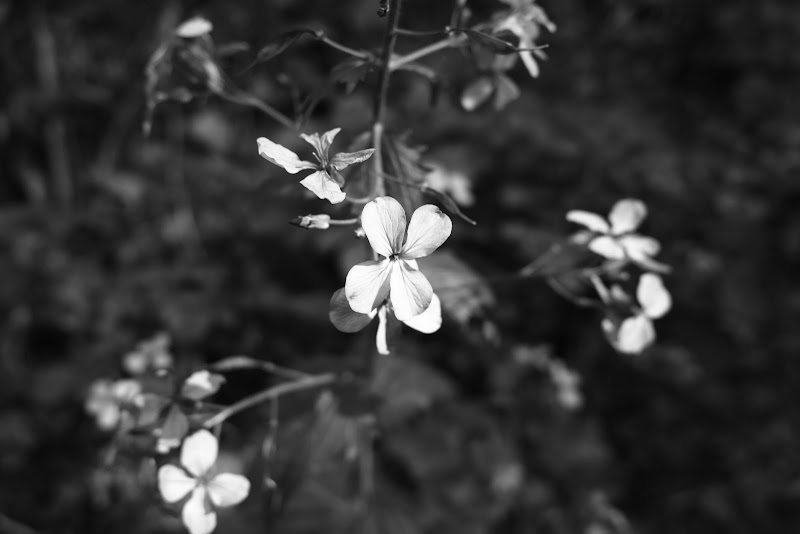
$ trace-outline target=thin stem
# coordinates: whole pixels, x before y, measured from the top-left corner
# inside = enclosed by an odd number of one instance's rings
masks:
[[[408,29],[399,28],[395,30],[396,35],[407,36],[432,36],[445,35],[449,34],[450,30],[449,27],[443,30],[427,31],[410,30]]]
[[[261,111],[283,125],[298,132],[299,128],[297,123],[276,109],[266,104],[257,98],[246,94],[231,94],[220,92],[217,94],[230,102],[253,107]]]
[[[356,50],[333,40],[326,36],[326,35],[322,30],[316,32],[317,39],[329,46],[342,52],[357,58],[367,60],[373,59],[372,53]]]
[[[209,370],[221,372],[248,369],[259,369],[263,371],[288,380],[299,380],[314,376],[303,372],[277,365],[271,362],[260,360],[242,355],[235,355],[223,359],[209,366]]]
[[[463,35],[452,35],[443,40],[437,41],[408,54],[394,59],[389,63],[389,70],[396,70],[400,67],[407,64],[444,49],[458,46],[464,42],[467,38]]]
[[[330,384],[336,381],[337,375],[330,373],[319,375],[313,375],[290,382],[280,384],[245,398],[221,411],[204,422],[203,426],[207,428],[211,428],[222,423],[232,416],[242,411],[267,401],[276,399],[285,394],[319,387]]]
[[[347,219],[331,219],[328,223],[332,226],[342,226],[353,225],[359,223],[360,218],[358,217]]]

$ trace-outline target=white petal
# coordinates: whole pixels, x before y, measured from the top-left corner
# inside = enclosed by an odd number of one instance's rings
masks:
[[[216,528],[217,522],[216,513],[206,504],[206,492],[204,488],[198,487],[184,506],[182,512],[182,519],[190,534],[209,534]]]
[[[617,347],[621,352],[634,354],[639,353],[653,343],[655,339],[655,330],[650,319],[642,314],[625,319],[621,324],[617,334]]]
[[[395,315],[399,320],[404,321],[420,314],[429,307],[433,296],[433,290],[428,280],[422,272],[409,266],[405,261],[399,260],[392,270],[390,278],[390,298]]]
[[[379,354],[386,355],[390,353],[388,346],[387,335],[387,323],[388,319],[387,317],[386,306],[381,306],[378,312],[379,322],[376,337],[376,347]]]
[[[299,183],[314,193],[318,198],[329,200],[331,204],[336,204],[341,202],[345,199],[346,195],[340,188],[339,184],[328,175],[327,171],[318,171],[303,179]]]
[[[660,244],[656,239],[636,234],[630,234],[618,238],[618,241],[625,251],[627,256],[634,261],[639,261],[648,259],[653,256],[657,255],[660,251]]]
[[[657,319],[663,316],[670,310],[672,303],[671,296],[665,287],[660,276],[650,273],[645,273],[641,275],[637,289],[637,298],[646,316],[652,319]]]
[[[409,224],[407,238],[401,254],[403,259],[415,259],[429,255],[445,242],[452,232],[452,220],[435,205],[429,204],[417,208],[413,214]]]
[[[339,288],[333,295],[330,301],[329,310],[329,318],[336,329],[342,332],[351,333],[361,331],[374,318],[377,311],[373,309],[369,314],[360,313],[353,311],[345,295],[345,288]]]
[[[572,210],[567,213],[566,219],[571,222],[582,225],[594,232],[603,233],[608,233],[610,229],[608,224],[604,218],[594,213],[580,210]]]
[[[393,267],[391,261],[387,259],[382,261],[369,261],[356,265],[350,269],[346,278],[345,295],[353,311],[360,313],[369,314],[383,302],[389,294],[389,277]]]
[[[519,55],[527,69],[532,78],[537,78],[539,74],[539,68],[537,63],[533,55],[532,51],[528,50],[519,52]],[[532,47],[532,45],[525,45],[526,49]]]
[[[609,236],[601,235],[591,240],[588,247],[592,251],[608,259],[617,260],[625,259],[625,254],[623,249],[619,244],[615,238]]]
[[[340,171],[349,166],[365,161],[370,158],[375,151],[375,149],[367,149],[351,153],[338,153],[333,156],[330,162],[331,167],[336,170]]]
[[[195,478],[188,476],[184,470],[174,465],[169,464],[165,464],[158,470],[158,484],[159,490],[164,500],[169,503],[173,503],[182,499],[197,486],[197,481]]]
[[[341,128],[336,128],[321,135],[317,133],[309,135],[301,134],[301,138],[310,144],[321,158],[321,159],[325,159],[335,137],[341,130]]]
[[[230,473],[223,473],[214,477],[208,485],[207,489],[211,500],[217,507],[227,507],[236,505],[243,501],[248,495],[250,490],[250,483],[248,479],[242,475]]]
[[[221,375],[215,373],[211,373],[207,370],[202,370],[194,373],[187,378],[184,382],[181,391],[181,395],[186,398],[194,400],[200,400],[210,396],[217,392],[222,384],[225,382],[225,378]]]
[[[441,304],[439,297],[434,293],[432,296],[431,302],[427,309],[422,313],[409,319],[403,321],[406,325],[420,332],[428,334],[434,333],[440,329],[442,323]]]
[[[196,476],[203,476],[214,464],[218,454],[218,442],[216,437],[210,432],[206,430],[199,430],[184,440],[181,452],[181,463],[190,473]]]
[[[609,215],[609,220],[611,223],[611,231],[615,235],[633,231],[639,226],[647,214],[647,209],[644,203],[635,199],[624,199],[617,202],[613,207]]]
[[[365,206],[361,215],[361,224],[373,250],[379,254],[388,258],[401,250],[406,228],[406,217],[404,209],[398,201],[391,197],[385,196],[376,198]]]
[[[209,33],[213,30],[212,24],[205,18],[197,16],[190,19],[182,23],[174,32],[177,36],[188,39],[200,37]]]
[[[292,174],[308,169],[317,169],[318,165],[302,160],[292,151],[263,137],[257,139],[259,154],[268,161],[283,168],[288,172]]]

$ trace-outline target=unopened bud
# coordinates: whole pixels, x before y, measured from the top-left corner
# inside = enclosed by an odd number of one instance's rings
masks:
[[[289,222],[289,223],[302,228],[324,230],[330,228],[330,216],[326,214],[320,214],[312,215],[299,216]]]

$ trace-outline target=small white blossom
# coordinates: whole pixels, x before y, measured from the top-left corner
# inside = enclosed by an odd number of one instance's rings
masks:
[[[613,346],[622,353],[638,354],[654,343],[656,336],[653,320],[661,318],[671,309],[672,301],[671,296],[665,287],[660,276],[652,273],[645,273],[640,277],[636,294],[638,304],[633,315],[618,323],[608,318],[603,320],[602,326]]]
[[[366,315],[379,307],[388,298],[395,316],[403,322],[424,312],[430,306],[434,294],[430,283],[418,267],[416,259],[430,255],[451,235],[453,221],[437,207],[430,204],[419,207],[414,213],[406,233],[406,217],[403,207],[393,197],[377,197],[364,207],[361,217],[361,224],[374,251],[385,258],[379,261],[367,261],[352,267],[346,278],[345,295],[353,311]]]
[[[539,76],[539,68],[534,56],[534,52],[541,57],[545,57],[540,51],[536,50],[536,39],[540,36],[542,26],[552,33],[556,31],[556,27],[541,7],[533,0],[499,0],[510,6],[510,10],[499,14],[492,23],[492,32],[499,33],[506,31],[511,32],[518,40],[517,48],[524,49],[518,53],[530,75],[535,78]]]
[[[266,138],[262,137],[257,139],[259,154],[264,158],[272,163],[281,167],[292,175],[304,170],[311,170],[315,171],[299,183],[311,191],[321,199],[327,199],[333,204],[342,202],[346,196],[340,187],[343,182],[333,177],[338,177],[338,173],[349,166],[365,161],[374,153],[374,149],[368,149],[352,153],[338,153],[329,158],[329,151],[335,137],[341,129],[337,128],[320,135],[316,133],[309,135],[301,134],[301,138],[313,147],[316,163],[301,160],[294,152]]]
[[[660,252],[660,244],[656,239],[635,233],[647,215],[647,208],[643,202],[633,199],[622,199],[615,204],[609,214],[608,221],[598,214],[580,210],[569,211],[566,216],[567,220],[581,225],[594,233],[588,242],[588,248],[594,252],[610,260],[620,260],[629,259],[644,269],[662,272],[669,271],[669,267],[654,260],[653,257]]]
[[[223,473],[211,476],[211,471],[217,459],[218,453],[218,441],[208,430],[201,430],[184,439],[180,459],[182,466],[166,464],[158,470],[158,486],[163,499],[169,503],[176,503],[190,494],[182,509],[182,521],[191,534],[209,534],[215,529],[217,522],[215,507],[228,507],[236,505],[243,501],[249,493],[250,483],[247,478],[239,474]]]
[[[106,379],[96,380],[90,387],[84,408],[94,417],[99,428],[103,430],[111,430],[117,427],[131,411],[141,407],[142,401],[142,386],[138,381],[131,379],[123,379],[112,382]]]

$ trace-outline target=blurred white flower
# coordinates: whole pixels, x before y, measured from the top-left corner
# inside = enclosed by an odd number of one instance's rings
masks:
[[[257,139],[259,154],[264,158],[272,163],[281,167],[292,175],[304,170],[315,170],[299,183],[311,191],[321,199],[327,199],[333,204],[342,202],[346,196],[340,187],[343,183],[338,173],[351,165],[365,161],[374,153],[374,149],[367,149],[352,153],[338,153],[329,158],[329,150],[334,139],[341,129],[337,128],[320,135],[316,133],[309,135],[301,134],[301,138],[313,147],[316,163],[301,160],[295,153],[288,149],[263,137]]]
[[[398,201],[391,197],[377,197],[363,208],[361,219],[361,224],[374,251],[385,259],[378,261],[367,261],[352,267],[346,278],[345,295],[353,311],[366,315],[379,307],[388,298],[395,316],[403,322],[423,313],[430,306],[433,299],[433,290],[427,278],[418,268],[416,259],[430,255],[451,235],[453,221],[436,206],[429,204],[416,209],[406,232],[406,216],[403,208]]]
[[[669,271],[669,267],[653,259],[660,251],[660,243],[653,238],[635,233],[647,215],[647,208],[643,202],[633,199],[623,199],[616,203],[609,214],[608,221],[598,214],[580,210],[569,211],[566,216],[567,220],[581,225],[594,233],[588,242],[588,248],[594,252],[610,260],[620,260],[629,259],[644,269],[653,271],[664,272]]]
[[[218,453],[218,440],[208,430],[201,430],[184,439],[180,457],[181,467],[170,464],[163,465],[158,472],[158,486],[163,499],[169,503],[176,503],[190,494],[183,507],[182,514],[182,521],[191,534],[209,534],[215,529],[217,522],[215,507],[227,507],[237,505],[249,495],[250,481],[240,474],[226,473],[217,474],[212,477],[210,472],[217,459]]]
[[[656,336],[653,320],[663,317],[670,310],[672,303],[671,296],[665,287],[660,276],[652,273],[643,273],[639,280],[636,295],[638,304],[635,308],[635,314],[619,322],[606,317],[601,324],[612,346],[621,352],[632,354],[638,354],[654,343]]]
[[[111,430],[118,427],[130,410],[141,407],[142,402],[142,386],[138,381],[131,379],[125,379],[114,381],[106,379],[98,379],[90,386],[85,405],[87,412],[94,416],[98,427],[103,430]]]
[[[146,339],[138,343],[136,348],[123,356],[122,363],[124,369],[131,375],[141,375],[147,373],[153,373],[158,374],[170,369],[173,365],[173,357],[169,350],[170,344],[170,338],[168,334],[161,332],[148,339]]]
[[[524,49],[518,53],[530,75],[535,78],[539,76],[539,67],[534,57],[534,53],[544,59],[544,54],[536,48],[536,40],[540,36],[542,26],[552,33],[556,31],[556,27],[541,7],[533,0],[499,0],[510,6],[511,10],[500,13],[493,21],[491,25],[493,33],[511,32],[518,40],[517,48]]]
[[[458,171],[449,169],[439,163],[433,162],[426,162],[426,165],[431,169],[425,178],[427,185],[436,190],[449,195],[460,205],[468,207],[474,205],[475,199],[472,190],[472,183],[469,177],[465,173]]]

